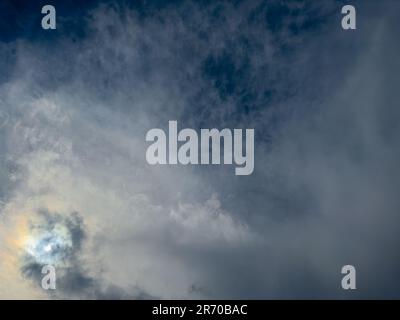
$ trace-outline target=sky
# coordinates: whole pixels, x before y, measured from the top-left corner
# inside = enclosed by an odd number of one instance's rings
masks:
[[[399,298],[400,238],[400,161],[399,56],[400,2],[395,0],[309,1],[91,1],[79,2],[52,1],[57,13],[57,30],[41,29],[41,9],[48,1],[0,1],[0,299],[370,299]],[[146,133],[153,128],[167,129],[169,120],[177,120],[179,128],[255,129],[254,173],[237,177],[231,165],[149,165],[146,161]],[[357,8],[357,30],[341,29],[341,7],[350,3]],[[341,267],[352,264],[357,272],[357,290],[342,290]],[[57,272],[57,290],[43,290],[41,266],[53,264]]]

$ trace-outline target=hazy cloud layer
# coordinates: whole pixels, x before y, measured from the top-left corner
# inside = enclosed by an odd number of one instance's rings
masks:
[[[158,7],[105,2],[82,9],[83,14],[58,10],[58,30],[51,36],[8,33],[0,44],[0,65],[4,71],[0,77],[0,298],[18,297],[27,298],[311,298],[400,297],[396,273],[400,266],[399,243],[399,142],[398,75],[400,71],[398,34],[400,27],[395,13],[400,7],[395,1],[356,1],[358,30],[346,32],[341,29],[340,1],[237,1],[201,5],[194,2],[172,3]],[[255,128],[255,172],[250,176],[235,176],[232,166],[149,166],[145,159],[145,133],[152,128],[167,128],[169,120],[177,120],[179,128]],[[57,291],[49,295],[40,288],[40,260],[27,256],[28,240],[37,234],[53,234],[56,223],[68,236],[59,252],[62,258]],[[340,288],[341,266],[352,263],[357,269],[357,292],[347,293]]]

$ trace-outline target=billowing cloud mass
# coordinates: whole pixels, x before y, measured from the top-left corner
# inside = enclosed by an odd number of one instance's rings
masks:
[[[399,18],[400,3],[393,1],[352,1],[357,9],[357,30],[345,31],[341,28],[341,1],[270,1],[200,2],[192,1],[151,4],[146,2],[90,1],[78,9],[57,2],[57,30],[40,29],[40,5],[21,8],[7,0],[0,11],[11,18],[0,27],[0,298],[75,298],[100,299],[200,298],[400,298],[398,283],[400,228],[400,174],[399,79],[400,69]],[[255,169],[251,176],[235,176],[230,165],[149,165],[146,161],[146,132],[153,128],[167,129],[169,120],[177,120],[179,128],[255,128]],[[357,290],[349,292],[341,289],[341,267],[348,264],[355,265],[357,272]],[[41,267],[48,263],[57,269],[57,290],[44,291],[41,287]]]

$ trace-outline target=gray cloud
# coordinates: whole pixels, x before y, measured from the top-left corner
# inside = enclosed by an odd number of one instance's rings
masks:
[[[83,219],[78,213],[74,213],[69,216],[65,216],[45,211],[40,211],[36,220],[30,222],[30,230],[34,241],[27,251],[21,258],[21,272],[24,277],[32,279],[36,286],[40,288],[43,276],[42,269],[45,265],[53,265],[56,271],[56,283],[57,289],[47,291],[50,297],[60,299],[70,298],[91,299],[153,299],[155,298],[145,293],[142,289],[134,287],[130,288],[129,292],[117,286],[107,283],[102,280],[101,273],[95,274],[91,274],[86,265],[85,258],[81,255],[84,242],[87,236]]]
[[[396,275],[400,260],[396,249],[398,241],[398,160],[399,118],[397,83],[400,66],[395,55],[399,50],[395,37],[399,27],[393,10],[394,2],[357,2],[359,29],[354,32],[343,32],[340,26],[340,5],[335,1],[313,2],[246,1],[233,4],[219,2],[205,6],[190,2],[144,13],[119,4],[101,5],[84,17],[87,33],[81,38],[62,33],[53,44],[23,40],[1,45],[0,51],[12,65],[8,69],[9,78],[1,80],[0,145],[6,164],[0,176],[3,216],[20,215],[35,216],[39,209],[48,211],[43,217],[47,229],[57,222],[66,226],[74,240],[73,249],[66,258],[72,266],[61,275],[58,286],[62,298],[307,298],[398,297]],[[256,128],[255,172],[250,177],[235,177],[230,168],[219,166],[183,167],[150,167],[145,162],[145,133],[151,128],[167,126],[168,120],[177,120],[180,127]],[[358,272],[358,291],[350,294],[340,290],[340,267],[346,264],[355,264]],[[23,263],[23,273],[34,278],[38,264]],[[79,219],[69,217],[73,211],[80,212]]]

